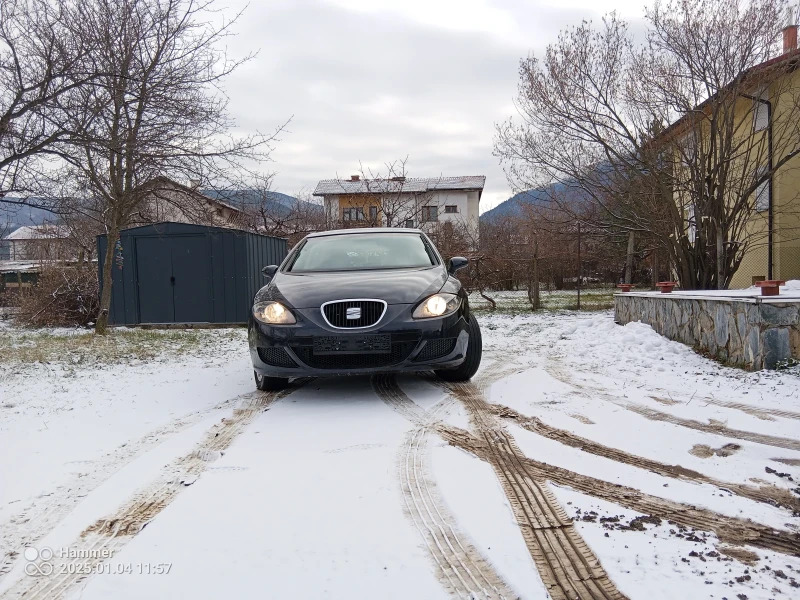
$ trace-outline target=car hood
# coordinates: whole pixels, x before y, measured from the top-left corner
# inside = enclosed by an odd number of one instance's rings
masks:
[[[268,294],[272,300],[279,301],[283,300],[290,306],[298,309],[319,307],[325,302],[344,299],[374,298],[383,300],[390,304],[412,304],[440,290],[448,278],[446,270],[440,266],[431,268],[373,271],[311,273],[279,273],[268,286]]]

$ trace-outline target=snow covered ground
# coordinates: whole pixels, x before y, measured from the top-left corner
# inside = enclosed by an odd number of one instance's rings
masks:
[[[329,378],[305,381],[278,395],[254,392],[244,330],[187,331],[170,333],[120,332],[96,359],[96,342],[70,331],[45,332],[40,338],[7,327],[0,330],[0,582],[0,598],[367,598],[670,598],[759,599],[800,597],[800,371],[750,373],[723,367],[637,323],[617,327],[610,313],[550,313],[534,315],[481,315],[485,359],[473,385],[446,386],[427,376]]]

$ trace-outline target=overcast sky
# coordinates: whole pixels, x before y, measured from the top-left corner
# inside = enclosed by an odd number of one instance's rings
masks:
[[[408,156],[408,176],[486,175],[481,213],[512,195],[501,166],[492,154],[494,124],[513,115],[519,60],[530,52],[540,55],[547,44],[555,40],[559,30],[585,19],[599,20],[603,13],[615,9],[628,19],[642,18],[644,0],[625,1],[599,0],[254,0],[247,8],[228,47],[231,54],[240,56],[248,50],[258,50],[258,56],[238,70],[226,83],[231,113],[240,129],[269,131],[292,116],[292,121],[273,154],[274,162],[265,168],[275,172],[274,189],[292,195],[313,190],[318,180],[357,174],[360,167],[384,170],[382,164]],[[235,13],[238,0],[220,1]]]

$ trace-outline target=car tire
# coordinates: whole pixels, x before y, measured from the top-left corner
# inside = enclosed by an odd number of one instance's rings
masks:
[[[455,369],[441,370],[436,370],[435,373],[438,377],[444,380],[457,382],[470,380],[478,370],[481,361],[482,353],[482,341],[481,332],[476,319],[471,315],[468,323],[469,339],[465,361],[460,366]]]
[[[258,372],[254,371],[254,378],[258,389],[262,391],[275,391],[283,389],[288,385],[288,378],[270,377],[265,375],[261,376]]]

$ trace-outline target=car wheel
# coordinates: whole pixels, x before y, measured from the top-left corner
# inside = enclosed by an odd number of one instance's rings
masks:
[[[255,371],[254,372],[254,376],[257,388],[263,391],[273,391],[282,389],[286,387],[288,383],[288,378],[271,377],[262,375]]]
[[[482,339],[479,326],[474,316],[470,316],[469,325],[469,339],[466,357],[463,363],[455,369],[445,370],[438,370],[434,373],[442,379],[449,381],[466,381],[472,378],[478,370],[481,361],[482,351]]]

